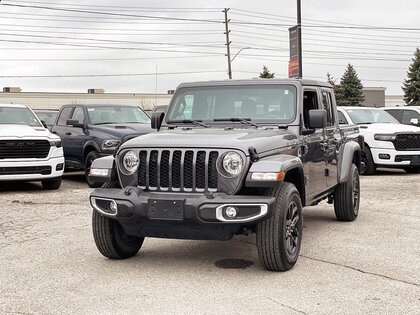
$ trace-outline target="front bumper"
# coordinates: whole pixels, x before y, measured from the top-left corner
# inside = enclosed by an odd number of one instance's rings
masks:
[[[64,157],[58,157],[50,158],[46,160],[24,161],[15,161],[9,160],[0,162],[0,181],[33,181],[42,180],[60,177],[63,175],[64,165]],[[46,167],[50,167],[51,171],[46,173],[44,171]],[[2,172],[9,175],[1,175]],[[25,173],[26,170],[29,173]]]
[[[136,187],[129,186],[123,189],[95,189],[90,196],[91,205],[97,211],[103,215],[119,221],[127,234],[139,236],[190,239],[230,239],[235,234],[239,233],[244,227],[252,225],[270,216],[276,199],[268,196],[233,196],[222,193],[204,194],[191,194],[148,192]],[[229,206],[235,207],[238,216],[229,219],[224,210]],[[111,210],[110,204],[113,200],[117,204],[116,211]]]
[[[379,165],[388,166],[400,167],[415,166],[420,166],[420,151],[398,151],[394,149],[371,148],[371,153],[375,164]]]

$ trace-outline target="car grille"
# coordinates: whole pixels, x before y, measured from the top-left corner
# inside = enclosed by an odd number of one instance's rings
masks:
[[[50,175],[52,170],[51,166],[36,166],[32,167],[0,167],[0,175],[22,175],[33,174]]]
[[[48,155],[51,147],[49,141],[45,140],[0,140],[0,159],[12,159],[35,158],[46,158]]]
[[[218,187],[218,175],[216,167],[216,162],[219,155],[219,151],[203,150],[150,149],[148,150],[140,150],[139,155],[138,186],[144,189],[167,191],[196,191],[200,192],[207,191],[217,191]]]
[[[415,151],[420,150],[420,134],[398,134],[395,139],[394,142],[395,149],[399,151]]]

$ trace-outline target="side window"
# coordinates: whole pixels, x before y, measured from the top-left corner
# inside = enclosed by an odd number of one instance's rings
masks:
[[[72,116],[72,120],[76,120],[80,123],[83,123],[85,119],[84,119],[85,117],[84,112],[82,107],[76,107],[74,111]]]
[[[318,95],[316,91],[309,90],[305,91],[304,90],[303,101],[303,107],[304,125],[306,129],[309,129],[309,111],[313,109],[319,109],[318,102]]]
[[[390,114],[396,119],[400,122],[402,122],[402,115],[403,111],[398,109],[388,109],[384,111],[388,112]]]
[[[332,102],[330,93],[328,92],[323,91],[322,94],[322,98],[323,108],[326,110],[327,114],[327,126],[334,126],[335,121],[333,113]]]
[[[348,124],[348,122],[344,115],[341,111],[338,111],[338,118],[339,124]]]
[[[420,116],[416,111],[412,110],[405,110],[403,111],[402,122],[404,124],[410,124],[410,120],[413,119],[418,119],[420,122]]]
[[[57,125],[66,126],[66,121],[70,119],[70,116],[73,110],[73,107],[65,107],[61,112],[57,122]]]

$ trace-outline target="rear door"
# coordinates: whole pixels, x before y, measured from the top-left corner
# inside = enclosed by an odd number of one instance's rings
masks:
[[[325,144],[324,148],[325,160],[325,172],[326,182],[327,188],[331,188],[335,186],[338,182],[338,149],[340,146],[342,139],[339,127],[337,120],[337,114],[335,104],[330,89],[322,89],[321,94],[323,110],[324,108],[327,112],[327,126],[325,129]]]

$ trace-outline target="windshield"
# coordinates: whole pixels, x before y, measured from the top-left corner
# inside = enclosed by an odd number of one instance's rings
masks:
[[[169,110],[167,122],[181,122],[186,120],[205,121],[206,123],[224,119],[239,118],[245,118],[262,123],[289,123],[293,121],[296,113],[296,87],[283,85],[271,86],[254,85],[246,86],[205,87],[189,88],[181,89],[174,97]]]
[[[378,109],[370,108],[361,108],[359,109],[348,109],[346,110],[354,124],[359,124],[380,123],[399,123],[396,119],[386,112]]]
[[[35,115],[28,108],[22,107],[0,107],[0,124],[15,124],[26,125],[34,127],[38,127],[43,126],[39,122]]]
[[[88,114],[90,119],[93,124],[113,124],[136,123],[150,123],[150,119],[140,108],[133,106],[93,106],[88,108]]]
[[[36,114],[40,120],[44,121],[47,125],[54,125],[55,120],[57,116],[58,112],[46,112],[42,113],[36,112]]]

